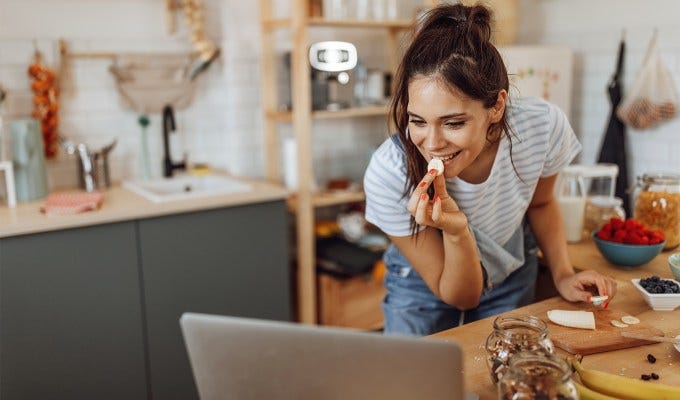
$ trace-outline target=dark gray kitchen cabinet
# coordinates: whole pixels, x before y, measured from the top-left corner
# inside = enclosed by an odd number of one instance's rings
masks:
[[[139,220],[139,236],[146,324],[148,335],[148,349],[152,398],[160,400],[194,399],[198,397],[179,324],[181,313],[194,312],[283,320],[291,320],[286,212],[284,201],[271,202]]]
[[[163,216],[154,218],[10,237],[0,238],[0,400],[65,399],[185,400],[198,398],[179,323],[179,317],[186,311],[282,320],[291,320],[291,302],[285,201],[277,201]]]
[[[147,399],[148,391],[144,352],[143,325],[135,222],[125,222],[5,238],[0,239],[0,396],[1,400],[36,399]]]

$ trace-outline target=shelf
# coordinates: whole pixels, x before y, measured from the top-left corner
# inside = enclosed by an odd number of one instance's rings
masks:
[[[403,30],[410,29],[414,22],[410,20],[372,20],[344,19],[338,20],[319,17],[311,17],[308,21],[308,26],[324,27],[347,28],[373,28],[392,29]],[[273,19],[267,19],[262,21],[262,25],[265,30],[271,30],[285,28],[290,28],[292,25],[292,18],[275,18]]]
[[[345,118],[369,116],[386,116],[389,110],[387,106],[370,106],[366,107],[357,107],[342,109],[335,111],[318,110],[312,112],[312,119],[324,119]],[[266,114],[268,118],[276,121],[289,123],[292,122],[292,112],[268,111]]]
[[[309,25],[316,26],[357,28],[380,28],[403,29],[410,29],[413,25],[413,20],[370,20],[348,19],[335,20],[318,17],[313,17],[309,19]]]
[[[315,208],[331,206],[352,203],[357,202],[361,202],[365,200],[365,195],[363,191],[353,192],[355,191],[333,191],[331,192],[324,192],[314,193],[312,196],[312,204]],[[297,197],[294,195],[289,197],[287,201],[288,208],[293,212],[297,211]]]

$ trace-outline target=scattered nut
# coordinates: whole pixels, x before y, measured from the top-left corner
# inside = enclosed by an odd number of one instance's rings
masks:
[[[621,321],[629,325],[641,323],[639,319],[635,317],[630,315],[626,315],[626,316],[621,317]]]

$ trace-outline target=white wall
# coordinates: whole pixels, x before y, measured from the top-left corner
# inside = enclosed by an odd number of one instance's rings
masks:
[[[619,41],[624,29],[627,46],[623,79],[624,93],[632,87],[635,75],[643,59],[654,29],[658,29],[658,41],[662,58],[673,75],[677,92],[680,88],[680,2],[672,0],[520,0],[519,43],[524,44],[557,44],[570,46],[575,52],[575,65],[572,113],[572,124],[584,146],[581,162],[592,163],[596,160],[609,116],[610,106],[606,91],[607,84],[614,70]],[[633,185],[635,177],[649,171],[665,170],[680,173],[680,119],[676,118],[651,130],[640,131],[628,129],[627,134],[629,182]]]
[[[680,80],[680,27],[680,2],[671,0],[520,0],[519,44],[562,44],[575,49],[576,61],[572,124],[584,145],[582,162],[594,162],[609,113],[605,88],[613,70],[618,42],[622,29],[626,29],[628,48],[624,85],[630,87],[654,28],[658,29],[662,56],[672,70],[676,83]],[[57,39],[64,37],[74,51],[155,52],[182,52],[190,49],[183,21],[179,20],[179,32],[169,36],[165,20],[165,0],[0,0],[0,83],[11,91],[3,111],[10,119],[29,115],[32,107],[26,67],[30,63],[34,39],[52,67],[57,61]],[[258,6],[256,1],[206,0],[209,36],[222,47],[223,57],[201,77],[195,103],[177,114],[179,133],[172,142],[175,158],[187,151],[191,160],[208,162],[237,174],[263,177],[263,142],[260,99]],[[71,72],[74,84],[61,95],[61,130],[64,135],[96,145],[117,136],[119,143],[112,155],[112,170],[114,181],[138,175],[140,133],[136,113],[124,109],[119,102],[106,60],[75,60]],[[370,149],[385,137],[385,123],[380,117],[352,121],[324,121],[314,125],[315,172],[322,184],[327,177],[345,175],[360,180]],[[652,170],[680,171],[680,140],[676,140],[680,127],[680,120],[676,119],[656,129],[643,132],[629,131],[630,177]],[[380,66],[386,55],[376,32],[350,32],[342,30],[340,36],[360,43],[359,50],[373,66]],[[74,160],[49,162],[52,186],[74,185],[75,179]],[[161,132],[159,115],[153,115],[150,130],[152,160],[159,172],[161,156]],[[337,37],[338,32],[320,30],[318,38]],[[288,1],[278,0],[279,9],[286,11]],[[279,47],[284,48],[285,36]]]
[[[51,67],[58,66],[58,39],[64,38],[73,52],[159,52],[182,53],[191,49],[182,15],[178,15],[178,32],[172,35],[167,32],[164,0],[0,0],[0,84],[10,91],[2,110],[8,120],[29,116],[32,110],[30,84],[26,69],[31,61],[35,42]],[[176,160],[186,151],[190,160],[204,162],[239,175],[260,177],[264,175],[262,112],[260,101],[260,55],[259,10],[257,1],[223,0],[205,0],[208,34],[222,49],[221,59],[200,77],[195,101],[189,108],[177,112],[178,134],[173,134],[172,149]],[[60,132],[67,137],[96,147],[117,137],[118,145],[111,154],[112,180],[117,181],[140,176],[140,130],[137,113],[126,109],[120,104],[113,79],[108,70],[111,61],[104,59],[75,59],[67,70],[60,101]],[[344,175],[359,180],[368,161],[369,149],[381,141],[385,134],[385,123],[381,118],[315,123],[315,171],[322,185],[329,177]],[[76,161],[61,153],[57,159],[47,163],[52,187],[76,185]],[[149,134],[152,164],[156,174],[160,174],[162,154],[161,115],[151,115]],[[360,47],[369,64],[382,65],[386,56],[381,45],[377,50],[370,47]],[[344,32],[350,40],[370,42],[376,33]],[[277,0],[277,8],[282,13],[289,12],[289,1]],[[284,33],[279,39],[281,52],[291,45]],[[320,30],[318,37],[336,37],[337,32]]]

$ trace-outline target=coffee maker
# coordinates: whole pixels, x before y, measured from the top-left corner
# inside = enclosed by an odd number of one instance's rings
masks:
[[[352,92],[350,85],[350,71],[357,66],[357,49],[352,43],[339,41],[324,41],[311,44],[309,52],[309,61],[312,68],[312,97],[313,109],[333,111],[349,107],[351,102]]]

